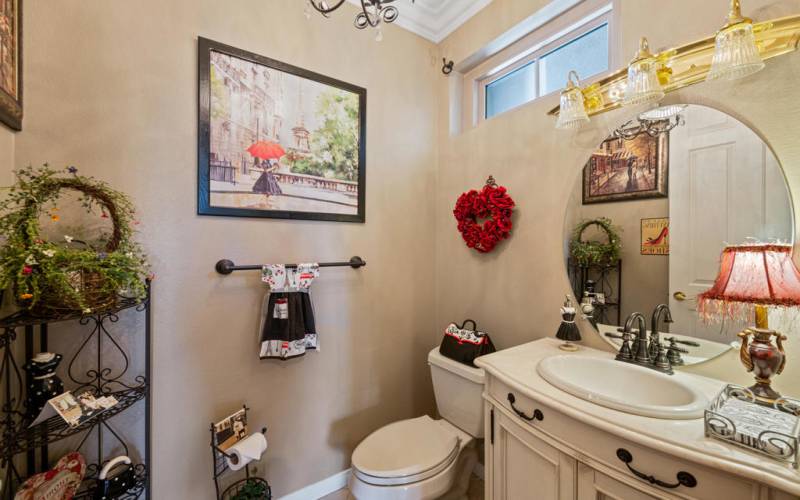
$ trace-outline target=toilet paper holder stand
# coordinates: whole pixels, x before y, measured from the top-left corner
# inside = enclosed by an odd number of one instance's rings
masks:
[[[223,500],[230,497],[247,483],[261,483],[264,487],[269,499],[271,496],[270,487],[268,482],[262,478],[251,476],[249,464],[244,466],[245,477],[231,484],[223,490],[221,490],[220,479],[225,472],[230,470],[225,459],[230,459],[235,462],[238,458],[228,453],[218,447],[215,438],[215,424],[212,422],[210,426],[211,438],[210,446],[211,445],[213,460],[213,477],[217,500]],[[266,434],[268,427],[262,427],[261,434]],[[245,414],[250,408],[244,405]]]

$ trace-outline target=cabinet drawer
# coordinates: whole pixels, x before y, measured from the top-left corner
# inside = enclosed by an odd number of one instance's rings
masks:
[[[561,445],[564,453],[570,454],[578,460],[603,473],[630,483],[645,485],[656,496],[660,492],[680,498],[695,499],[758,500],[760,488],[758,484],[658,451],[637,444],[574,419],[521,393],[493,377],[488,378],[487,393],[493,404],[509,413],[519,424],[533,432],[545,434]],[[679,473],[689,473],[697,482],[693,488],[679,483]],[[657,487],[656,479],[669,485],[678,484],[676,488]],[[513,406],[509,399],[515,400]],[[696,424],[702,426],[702,420]]]

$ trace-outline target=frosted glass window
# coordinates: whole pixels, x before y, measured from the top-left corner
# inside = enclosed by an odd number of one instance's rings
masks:
[[[486,118],[492,117],[536,98],[536,63],[532,62],[508,74],[486,86]]]
[[[604,24],[591,31],[550,52],[539,59],[539,95],[545,95],[563,88],[570,70],[575,70],[582,80],[609,70],[609,60],[608,25]]]

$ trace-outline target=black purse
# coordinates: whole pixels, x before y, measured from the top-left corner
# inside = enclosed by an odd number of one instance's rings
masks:
[[[136,483],[135,472],[130,459],[126,456],[121,456],[113,459],[106,464],[101,471],[96,482],[96,488],[94,494],[94,500],[108,500],[120,497],[129,491]]]
[[[475,367],[474,361],[477,357],[495,352],[496,350],[488,334],[484,332],[478,331],[477,326],[474,320],[468,319],[461,325],[452,323],[446,328],[439,352],[444,356],[464,364]],[[467,328],[468,323],[472,323],[472,329]]]

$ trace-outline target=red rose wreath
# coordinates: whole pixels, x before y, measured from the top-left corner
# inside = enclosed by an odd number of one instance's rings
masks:
[[[516,202],[508,195],[505,187],[497,185],[494,179],[490,176],[485,185],[480,191],[474,189],[462,194],[457,201],[453,212],[458,224],[458,229],[468,247],[483,253],[491,252],[500,241],[509,237],[512,227],[511,215]],[[484,220],[480,224],[478,220]]]

